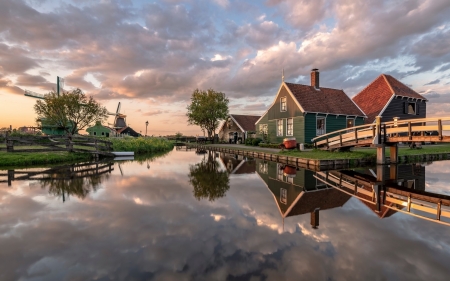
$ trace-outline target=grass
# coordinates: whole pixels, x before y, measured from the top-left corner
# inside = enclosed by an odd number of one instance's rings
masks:
[[[71,153],[62,151],[60,152],[32,152],[34,153],[27,152],[25,153],[21,152],[17,152],[9,153],[5,151],[0,151],[0,166],[2,170],[7,167],[20,166],[43,165],[68,162],[85,161],[91,160],[92,156],[86,153]]]
[[[114,138],[106,139],[113,143],[113,151],[132,151],[136,154],[151,153],[172,150],[174,146],[174,142],[164,139],[166,138],[146,137],[148,138],[141,137],[136,138]]]

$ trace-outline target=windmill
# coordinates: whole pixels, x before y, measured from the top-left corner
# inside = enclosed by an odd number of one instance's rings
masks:
[[[51,123],[45,120],[47,119],[43,118],[39,120],[41,123],[41,128],[42,132],[48,135],[62,135],[66,134],[65,128],[56,124]],[[25,90],[23,95],[30,97],[40,99],[45,99],[45,95],[44,94],[40,94],[29,90]],[[58,98],[62,89],[63,91],[64,83],[64,79],[61,77],[57,76],[57,92]]]
[[[118,104],[118,106],[116,112],[108,112],[108,115],[113,115],[115,116],[114,123],[108,125],[112,125],[114,129],[120,129],[126,127],[127,127],[126,120],[126,115],[120,113],[121,105],[120,101]]]

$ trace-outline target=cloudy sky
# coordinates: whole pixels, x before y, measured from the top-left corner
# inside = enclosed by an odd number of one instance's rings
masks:
[[[238,114],[262,114],[271,102],[281,82],[281,74],[283,67],[287,82],[308,84],[310,68],[319,68],[321,73],[321,85],[344,90],[351,98],[381,73],[391,74],[429,99],[428,116],[448,114],[450,99],[450,2],[446,0],[314,0],[266,0],[256,1],[212,0],[162,0],[153,2],[141,0],[0,0],[0,127],[12,125],[16,127],[35,124],[33,106],[36,100],[23,95],[25,88],[44,94],[54,89],[57,76],[65,77],[66,89],[78,87],[93,96],[113,112],[120,101],[128,122],[135,130],[145,132],[145,121],[149,121],[149,134],[164,135],[180,131],[186,134],[199,134],[199,128],[187,125],[185,114],[193,90],[210,88],[226,93],[230,100],[230,112]]]

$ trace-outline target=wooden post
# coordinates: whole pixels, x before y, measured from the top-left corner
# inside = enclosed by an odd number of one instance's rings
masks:
[[[380,165],[386,164],[385,155],[385,145],[378,145],[377,148],[377,164],[382,164]]]
[[[7,152],[12,152],[14,151],[13,142],[9,137],[9,132],[6,132],[6,140]]]
[[[411,122],[408,122],[408,134],[409,140],[412,140],[412,133],[411,126]]]
[[[398,161],[398,145],[396,144],[390,147],[390,163],[397,163]]]
[[[357,129],[354,129],[355,141],[357,144],[358,142],[358,134]]]
[[[8,170],[7,175],[8,173],[8,186],[11,186],[12,183],[11,183],[14,179],[15,177],[14,170]]]
[[[437,205],[437,220],[440,220],[441,218],[441,201],[439,201]]]
[[[440,118],[438,121],[438,126],[439,140],[442,140],[442,121]]]

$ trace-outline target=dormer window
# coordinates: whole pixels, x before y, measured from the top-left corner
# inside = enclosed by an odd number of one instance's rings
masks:
[[[418,104],[415,102],[404,102],[404,113],[406,114],[415,115],[419,115],[419,111]]]
[[[282,111],[280,112],[287,111],[286,97],[281,97],[280,100],[280,111]]]

